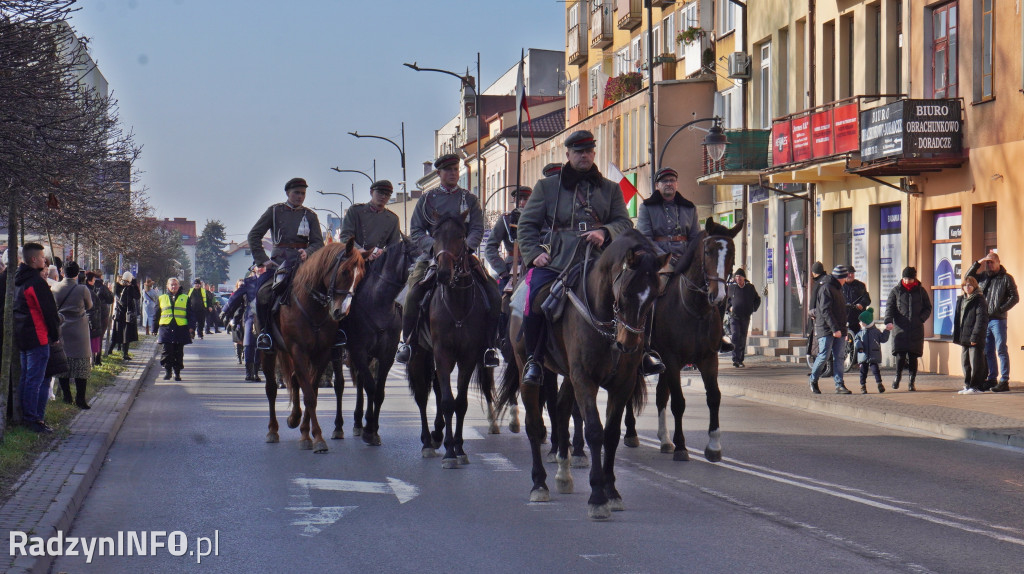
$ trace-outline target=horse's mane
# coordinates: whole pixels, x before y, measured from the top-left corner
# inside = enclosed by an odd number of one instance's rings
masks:
[[[673,270],[673,274],[685,273],[690,267],[699,247],[701,247],[705,238],[709,235],[708,231],[702,230],[697,237],[687,243],[686,248],[680,256],[678,262]]]
[[[331,264],[336,256],[347,249],[347,244],[339,243],[329,243],[309,256],[305,262],[299,267],[295,275],[295,282],[299,284],[314,285],[319,285],[323,284],[331,270]]]
[[[435,234],[445,225],[450,222],[454,222],[463,233],[466,233],[467,227],[464,218],[461,214],[447,214],[440,217],[433,226],[432,229]]]
[[[647,257],[656,258],[657,251],[653,243],[646,237],[636,229],[628,229],[617,237],[603,251],[598,264],[613,265],[620,264],[628,251],[639,249],[644,252],[640,257]]]

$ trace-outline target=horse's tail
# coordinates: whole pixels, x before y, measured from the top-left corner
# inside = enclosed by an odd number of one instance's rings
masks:
[[[520,384],[520,375],[518,366],[515,360],[505,362],[505,368],[501,377],[498,393],[496,400],[496,407],[499,413],[503,413],[505,409],[517,403]]]
[[[636,381],[630,401],[632,405],[633,411],[635,416],[640,416],[648,400],[648,392],[646,379],[641,372],[638,371],[636,377]]]
[[[482,361],[477,364],[473,378],[477,386],[478,391],[484,396],[488,403],[493,402],[494,386],[494,378],[492,369],[485,367]]]

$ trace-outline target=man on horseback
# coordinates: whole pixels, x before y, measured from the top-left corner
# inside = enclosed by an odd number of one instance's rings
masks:
[[[264,273],[260,278],[256,312],[261,331],[256,342],[256,348],[266,353],[272,352],[273,344],[268,331],[272,314],[285,295],[292,276],[299,264],[324,245],[320,224],[315,212],[303,206],[308,186],[303,178],[294,178],[285,183],[287,201],[273,205],[266,210],[249,233],[247,239],[255,264],[273,272]],[[267,255],[263,247],[262,240],[267,231],[271,232],[274,247],[271,256]],[[272,275],[273,281],[269,289],[265,287]]]
[[[346,213],[343,220],[339,238],[340,243],[345,243],[351,238],[355,238],[356,247],[367,252],[366,260],[372,261],[381,255],[386,247],[401,240],[398,216],[385,207],[393,192],[392,182],[386,180],[380,180],[371,184],[371,199],[369,203],[352,205]]]
[[[428,269],[436,267],[432,257],[426,255],[432,252],[434,240],[431,235],[433,226],[447,216],[463,217],[467,223],[468,230],[466,244],[471,253],[477,251],[482,240],[484,228],[482,211],[477,197],[458,186],[460,158],[455,154],[445,154],[433,162],[441,181],[440,186],[424,193],[417,204],[410,223],[410,237],[424,254],[416,264],[408,280],[408,291],[403,312],[403,340],[396,355],[396,362],[407,364],[412,355],[411,345],[415,344],[421,304],[431,278],[427,273]],[[488,367],[498,367],[498,350],[494,348],[497,335],[498,315],[500,311],[500,294],[496,284],[483,269],[476,257],[471,257],[474,267],[474,273],[485,289],[488,300],[488,328],[489,346],[484,355],[484,364]]]
[[[655,174],[657,192],[642,202],[638,209],[637,229],[655,244],[659,253],[672,253],[673,260],[683,253],[689,241],[694,240],[701,232],[695,205],[678,193],[678,173],[670,167],[664,167]]]
[[[619,185],[603,177],[594,164],[596,142],[591,132],[582,129],[571,134],[565,141],[567,162],[558,174],[539,180],[519,220],[518,237],[523,259],[531,268],[527,275],[528,298],[533,299],[535,294],[585,257],[587,243],[591,244],[596,254],[616,237],[632,227]],[[542,357],[546,319],[535,299],[528,302],[523,322],[523,334],[527,356],[522,383],[528,385],[541,385],[543,378]],[[645,353],[644,364],[647,370],[651,357]]]
[[[492,269],[498,273],[498,283],[499,291],[503,291],[511,278],[512,266],[518,263],[513,261],[514,244],[516,240],[518,223],[521,212],[532,192],[531,188],[524,186],[519,186],[510,193],[511,198],[517,206],[512,210],[502,215],[492,229],[485,246],[485,258]],[[504,246],[506,255],[503,259],[499,252],[500,246]]]

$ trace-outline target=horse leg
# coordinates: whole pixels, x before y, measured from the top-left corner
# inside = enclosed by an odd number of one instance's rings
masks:
[[[675,373],[675,377],[679,376],[679,370],[674,365],[666,367],[666,371],[659,375],[658,383],[656,389],[656,405],[658,421],[658,437],[660,441],[660,450],[663,454],[673,452],[674,446],[672,442],[669,438],[668,426],[667,422],[668,412],[667,408],[670,394],[670,380],[672,377],[671,373]]]
[[[572,381],[577,401],[581,403],[581,410],[585,418],[585,432],[586,440],[591,452],[591,469],[589,478],[591,489],[591,495],[588,501],[588,517],[594,520],[609,519],[611,511],[608,505],[608,498],[604,491],[604,477],[602,455],[602,451],[604,440],[604,433],[596,401],[597,385],[590,386],[574,377]],[[584,369],[574,366],[573,372],[579,372]]]
[[[573,468],[587,468],[589,465],[589,460],[585,448],[585,438],[583,417],[581,413],[579,404],[572,395],[571,400],[571,419],[573,423],[572,450],[571,464]],[[568,390],[572,391],[572,386],[570,385]]]
[[[275,443],[280,442],[278,422],[276,418],[276,401],[278,388],[275,373],[276,355],[266,354],[263,358],[262,364],[265,376],[265,391],[269,405],[269,412],[270,418],[268,426],[268,431],[265,439],[267,443]]]
[[[620,435],[620,427],[622,420],[624,408],[633,392],[629,388],[629,393],[619,392],[613,396],[609,392],[607,411],[607,418],[604,430],[604,491],[608,499],[608,507],[613,511],[623,511],[624,507],[621,496],[615,487],[614,463]],[[644,378],[639,378],[636,384],[645,384]]]
[[[557,389],[555,410],[552,420],[552,438],[554,443],[557,436],[558,457],[557,455],[556,487],[561,494],[568,494],[574,492],[574,483],[570,468],[569,443],[570,443],[568,429],[571,413],[576,403],[573,393],[571,381],[565,380],[561,387]],[[557,387],[557,376],[552,372],[548,378],[548,371],[545,371],[545,385],[549,384],[553,387]],[[572,464],[576,463],[577,456],[572,456]]]
[[[366,406],[365,419],[366,423],[362,432],[362,438],[365,443],[372,446],[381,446],[380,438],[376,431],[375,422],[377,418],[374,412],[378,390],[378,384],[374,377],[366,357],[362,357],[358,364],[358,377],[363,383],[366,395]],[[353,361],[353,365],[357,364]]]
[[[324,369],[315,369],[315,376],[309,379],[309,388],[307,392],[304,388],[303,394],[305,410],[304,423],[311,429],[312,439],[312,448],[314,453],[326,453],[328,450],[328,446],[322,435],[322,430],[318,422],[316,412],[316,408],[318,399],[319,383],[324,373]]]
[[[453,426],[453,420],[456,410],[456,401],[451,384],[451,374],[455,366],[454,362],[446,358],[439,360],[435,355],[435,371],[440,392],[439,409],[445,425],[444,436],[444,443],[445,451],[442,461],[442,469],[458,469],[458,462],[455,451],[455,438]],[[460,379],[462,375],[460,371]]]
[[[717,357],[703,361],[700,367],[702,377],[706,391],[706,399],[709,410],[709,442],[705,450],[705,457],[710,462],[718,462],[722,460],[722,451],[720,441],[721,432],[719,426],[719,412],[721,401],[721,392],[719,388],[717,379],[718,371]]]
[[[519,433],[521,429],[521,426],[518,401],[513,401],[509,409],[510,420],[508,426],[509,431],[513,433]]]
[[[350,353],[350,361],[354,385],[356,389],[356,403],[353,415],[353,435],[357,437],[361,436],[363,432],[364,402],[363,394],[365,390],[365,385],[362,377],[359,372],[358,362]]]
[[[476,370],[478,376],[484,376],[478,371],[484,371],[482,364],[478,366],[472,363],[460,365],[457,386],[457,394],[455,398],[455,412],[456,420],[454,432],[454,451],[460,465],[469,464],[469,459],[464,450],[463,428],[468,407],[468,391],[470,382]]]
[[[491,390],[488,390],[483,393],[486,403],[488,427],[488,434],[500,434],[499,418],[495,409],[494,404],[493,394]]]
[[[525,428],[530,444],[532,459],[532,468],[531,475],[533,483],[530,495],[530,502],[546,502],[550,500],[550,495],[546,482],[547,474],[543,464],[541,453],[541,440],[544,434],[542,407],[541,402],[541,388],[534,385],[521,385],[520,390],[520,397],[523,403],[525,414]]]
[[[331,367],[334,373],[334,392],[336,400],[336,408],[335,427],[331,439],[344,439],[342,399],[345,383],[343,362],[339,359],[331,361]]]
[[[682,420],[686,405],[684,396],[682,391],[679,370],[667,370],[661,375],[668,378],[666,382],[671,398],[671,408],[674,419],[674,428],[673,441],[674,445],[673,460],[678,461],[689,461],[689,456],[686,448],[682,425]]]
[[[625,425],[626,429],[623,444],[628,447],[633,448],[639,447],[639,440],[636,428],[636,420],[633,408],[632,400],[630,399],[627,403],[625,409]]]
[[[441,447],[444,437],[445,422],[443,414],[442,403],[442,394],[439,379],[436,372],[432,371],[432,384],[435,400],[435,411],[434,428],[431,437],[433,448],[437,449]]]
[[[542,391],[546,408],[551,426],[550,431],[551,446],[546,457],[546,462],[551,463],[557,462],[557,457],[559,449],[559,433],[561,428],[558,423],[559,419],[558,406],[559,392],[557,384],[557,375],[545,369],[542,387]]]
[[[420,412],[421,426],[421,454],[425,459],[438,456],[430,433],[426,411],[431,387],[432,372],[428,372],[427,358],[424,353],[414,351],[409,363],[406,368],[414,398]]]
[[[393,363],[393,359],[394,353],[390,353],[384,361],[377,358],[375,382],[374,387],[375,391],[373,400],[370,402],[368,396],[368,403],[373,409],[373,413],[372,420],[367,419],[367,428],[371,428],[373,441],[378,446],[381,444],[379,432],[379,423],[381,410],[385,395],[385,391],[387,375]]]

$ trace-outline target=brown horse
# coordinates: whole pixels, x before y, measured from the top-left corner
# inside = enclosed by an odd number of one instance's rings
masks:
[[[287,385],[292,409],[287,421],[289,428],[299,426],[301,434],[300,446],[304,449],[313,449],[316,454],[328,451],[316,417],[318,383],[331,359],[339,322],[347,315],[351,304],[352,295],[364,275],[364,260],[351,239],[347,244],[331,243],[315,252],[296,271],[286,304],[281,306],[276,318],[271,321],[271,330],[276,353],[263,353],[262,367],[266,377],[266,393],[269,403],[270,419],[266,441],[273,443],[280,442],[275,408],[278,387],[276,377],[278,359],[282,376]],[[300,388],[303,396],[304,413],[299,402]]]
[[[549,327],[544,367],[564,376],[571,386],[564,384],[559,393],[558,418],[559,431],[551,436],[560,443],[556,479],[560,493],[570,493],[573,488],[568,455],[568,423],[573,399],[579,402],[585,421],[585,437],[591,452],[589,515],[591,519],[608,519],[612,510],[623,510],[621,496],[615,487],[614,460],[619,440],[623,410],[630,399],[640,406],[646,397],[646,386],[639,383],[639,368],[645,344],[645,325],[658,291],[658,270],[668,261],[668,255],[656,256],[654,246],[636,230],[629,230],[618,237],[608,246],[569,295],[572,304],[568,304],[561,319]],[[544,433],[541,409],[541,386],[520,385],[520,374],[526,355],[522,339],[513,338],[516,362],[508,365],[502,377],[499,406],[509,406],[519,391],[524,404],[527,434],[530,440],[533,461],[531,502],[550,500],[540,448]],[[602,426],[596,400],[599,387],[608,393],[606,426]],[[520,332],[523,307],[516,305],[509,328],[512,335]],[[518,304],[524,297],[519,292],[513,301]]]
[[[732,273],[735,254],[734,237],[742,228],[742,221],[730,229],[715,223],[709,217],[699,237],[690,243],[675,267],[664,292],[657,300],[651,345],[661,356],[666,367],[665,371],[659,376],[656,393],[659,427],[658,433],[663,453],[673,452],[673,459],[679,461],[689,460],[682,428],[685,399],[682,393],[680,371],[685,364],[694,364],[700,372],[706,391],[706,401],[710,411],[709,440],[704,453],[708,461],[717,462],[722,458],[720,441],[719,414],[721,398],[718,382],[718,352],[721,344],[723,327],[719,308],[726,298],[726,282]],[[638,446],[635,420],[630,411],[626,417],[626,445]],[[674,424],[674,435],[669,439],[666,406],[670,398]]]

